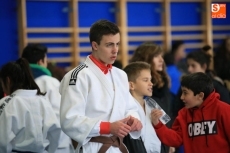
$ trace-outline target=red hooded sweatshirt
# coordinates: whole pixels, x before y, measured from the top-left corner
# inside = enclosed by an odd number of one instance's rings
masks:
[[[159,138],[163,143],[169,146],[178,147],[183,144],[184,146],[185,153],[230,153],[230,105],[227,104],[219,100],[219,93],[212,92],[204,101],[199,107],[188,109],[184,108],[180,110],[176,119],[173,124],[172,129],[169,129],[164,125],[160,122],[159,124],[154,127]]]

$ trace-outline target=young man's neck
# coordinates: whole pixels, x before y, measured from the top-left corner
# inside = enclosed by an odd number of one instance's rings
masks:
[[[100,60],[97,56],[92,53],[90,56],[92,57],[93,55],[93,58],[97,60],[99,63],[105,65],[105,66],[109,65]]]
[[[98,66],[104,74],[106,74],[112,69],[112,65],[110,64],[105,65],[97,59],[91,54],[89,57],[94,63],[94,64]]]

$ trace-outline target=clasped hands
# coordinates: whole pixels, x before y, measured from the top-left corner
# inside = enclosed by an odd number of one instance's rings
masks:
[[[139,120],[134,117],[130,116],[127,117],[121,120],[114,122],[113,121],[110,125],[110,130],[111,134],[115,135],[119,137],[124,138],[129,132],[138,131],[142,129],[142,124]]]

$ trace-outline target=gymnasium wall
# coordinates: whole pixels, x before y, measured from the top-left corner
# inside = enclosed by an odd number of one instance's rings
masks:
[[[0,44],[1,48],[0,55],[0,66],[8,61],[17,59],[19,55],[19,46],[17,20],[17,4],[16,0],[2,0],[0,6],[0,29],[1,39]],[[28,1],[26,6],[27,12],[27,26],[32,28],[33,27],[69,27],[68,13],[70,10],[67,2],[58,1],[60,2]],[[127,23],[129,27],[136,26],[162,26],[162,20],[161,13],[164,11],[159,2],[127,2]],[[89,27],[94,22],[99,19],[107,19],[116,23],[116,11],[120,11],[116,7],[115,2],[86,2],[80,1],[78,5],[79,23],[79,27]],[[170,5],[171,16],[170,17],[172,26],[201,25],[203,21],[202,20],[201,14],[204,9],[200,2],[172,2]],[[33,33],[28,35],[29,38],[41,38],[45,37],[49,38],[56,37],[65,38],[69,37],[69,34],[62,33],[52,34],[43,34]],[[230,25],[230,2],[227,3],[227,19],[212,19],[213,25]],[[132,37],[143,35],[150,36],[158,36],[162,34],[162,32],[129,32],[128,35]],[[66,57],[70,56],[70,53],[49,53],[48,58],[59,57]],[[69,43],[48,43],[47,46],[51,48],[54,47],[68,47]],[[129,41],[129,45],[132,46],[128,53],[132,55],[134,47],[142,43],[141,41]],[[179,34],[185,35],[190,34],[200,34],[202,31],[180,32],[172,32],[172,36]],[[212,32],[223,34],[230,35],[230,30],[224,30],[222,31]],[[202,40],[185,40],[186,44],[199,42]],[[88,47],[91,45],[87,42],[83,42],[79,44],[82,47]],[[80,37],[88,38],[88,33],[80,33]],[[79,56],[84,57],[91,52],[82,52]],[[68,62],[60,63],[60,66],[69,66]],[[215,39],[213,42],[217,44],[221,42],[221,39]],[[188,52],[197,48],[186,49]],[[162,41],[155,41],[159,44],[162,44]],[[211,12],[210,17],[211,19]]]

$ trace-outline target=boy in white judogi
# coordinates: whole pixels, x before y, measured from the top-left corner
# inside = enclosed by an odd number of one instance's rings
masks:
[[[128,152],[123,144],[121,139],[130,132],[133,138],[138,138],[140,135],[140,130],[142,126],[139,120],[137,105],[129,92],[129,88],[127,76],[123,71],[110,65],[116,60],[120,38],[119,28],[114,24],[106,20],[100,20],[93,24],[90,30],[90,40],[93,51],[91,55],[87,57],[85,62],[67,73],[61,82],[60,91],[62,97],[60,113],[61,117],[61,124],[63,131],[73,139],[78,142],[76,152],[90,153],[105,152],[109,153]]]
[[[127,73],[130,86],[130,91],[132,95],[135,99],[139,107],[139,113],[143,127],[142,130],[141,137],[144,143],[146,150],[147,153],[160,153],[161,151],[161,143],[157,136],[155,131],[152,125],[150,117],[151,113],[151,109],[147,104],[144,98],[146,96],[151,96],[152,94],[152,87],[153,85],[151,81],[151,72],[150,65],[144,62],[133,62],[125,67],[124,70]]]

